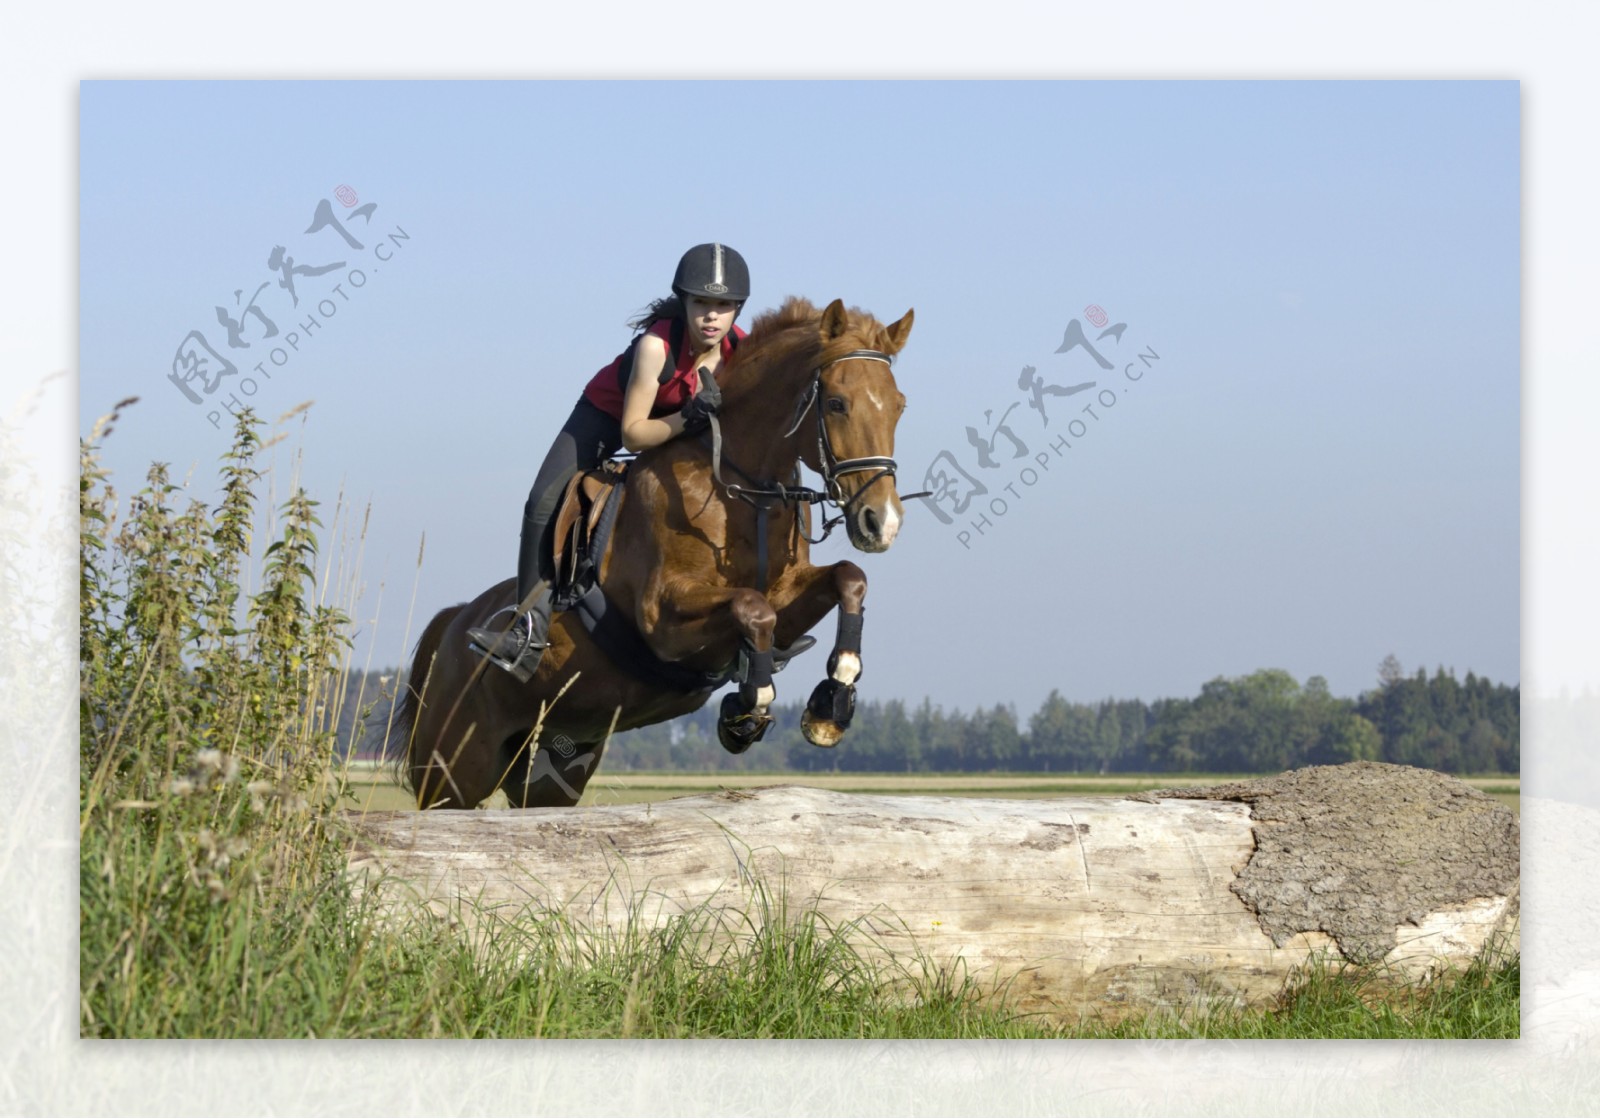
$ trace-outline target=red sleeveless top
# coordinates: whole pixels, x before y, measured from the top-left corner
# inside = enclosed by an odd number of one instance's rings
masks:
[[[621,421],[625,389],[624,376],[631,375],[638,341],[646,334],[660,338],[667,347],[670,362],[674,356],[671,351],[672,320],[661,320],[634,339],[626,350],[594,375],[583,390],[582,396],[608,415]],[[667,380],[659,386],[649,417],[656,418],[678,411],[699,390],[698,369],[699,355],[691,345],[684,345]],[[746,332],[736,324],[721,343],[721,361],[727,363],[738,341],[746,337]]]

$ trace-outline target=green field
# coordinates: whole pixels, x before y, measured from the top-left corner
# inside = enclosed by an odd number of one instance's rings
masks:
[[[720,774],[665,772],[607,774],[603,768],[586,789],[580,805],[613,805],[653,802],[723,790],[787,784],[874,795],[908,795],[1024,799],[1071,796],[1116,796],[1156,789],[1247,780],[1251,775],[1201,774],[1115,774],[984,773],[914,774],[872,773],[806,774],[778,772],[763,774]],[[395,782],[393,768],[368,762],[350,763],[346,801],[349,807],[370,811],[413,809],[413,796]],[[1514,776],[1463,777],[1466,782],[1518,811],[1520,802],[1520,779]],[[496,794],[486,807],[506,808],[504,794]]]

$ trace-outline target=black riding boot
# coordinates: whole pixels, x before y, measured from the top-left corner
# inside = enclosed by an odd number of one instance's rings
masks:
[[[519,551],[517,582],[517,602],[508,610],[515,616],[508,630],[492,624],[468,629],[470,647],[525,682],[533,676],[547,646],[552,610],[549,576],[540,579],[540,554],[545,525],[549,517],[528,516],[525,512]],[[524,603],[527,609],[518,612]]]

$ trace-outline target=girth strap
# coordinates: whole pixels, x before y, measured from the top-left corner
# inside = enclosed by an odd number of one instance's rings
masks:
[[[768,534],[769,506],[763,503],[756,507],[757,558],[758,577],[756,590],[764,596],[767,592],[769,575]]]
[[[702,672],[681,664],[660,660],[648,646],[632,622],[610,602],[597,582],[574,606],[573,610],[594,641],[612,661],[646,683],[684,693],[709,692],[734,678],[733,665],[721,672]]]

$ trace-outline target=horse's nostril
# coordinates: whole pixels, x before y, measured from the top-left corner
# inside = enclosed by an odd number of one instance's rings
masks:
[[[871,508],[868,508],[863,510],[863,526],[868,533],[875,535],[879,532],[879,518]]]

